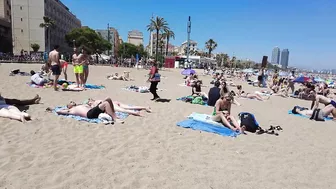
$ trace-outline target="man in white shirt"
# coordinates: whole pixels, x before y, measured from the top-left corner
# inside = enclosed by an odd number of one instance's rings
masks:
[[[39,74],[41,73],[35,73],[32,69],[31,72],[30,72],[32,76],[31,77],[31,82],[37,85],[42,86],[46,83],[48,83],[48,80],[44,78]]]

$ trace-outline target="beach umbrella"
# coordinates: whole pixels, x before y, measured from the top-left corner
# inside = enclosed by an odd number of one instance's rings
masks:
[[[315,83],[316,81],[311,78],[303,76],[299,77],[298,77],[292,82],[303,83],[307,83],[305,82],[311,83]]]
[[[189,75],[194,74],[197,72],[195,70],[191,69],[186,69],[182,71],[181,74],[184,75],[188,76]]]

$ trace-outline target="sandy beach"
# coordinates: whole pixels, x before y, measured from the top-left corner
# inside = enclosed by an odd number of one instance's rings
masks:
[[[212,107],[188,104],[175,99],[191,94],[191,88],[178,86],[183,80],[179,70],[165,70],[160,72],[163,77],[158,87],[164,91],[158,91],[161,98],[172,99],[169,103],[152,102],[150,93],[141,94],[121,89],[127,85],[148,86],[146,79],[147,70],[97,66],[91,66],[88,83],[105,85],[106,89],[98,90],[88,90],[81,92],[56,92],[51,89],[33,88],[25,84],[30,80],[30,76],[9,76],[9,71],[16,68],[22,71],[39,70],[41,65],[15,64],[2,64],[0,66],[0,92],[3,97],[23,99],[31,98],[38,94],[42,97],[43,104],[29,106],[28,113],[35,119],[24,124],[17,121],[0,118],[0,188],[15,189],[50,188],[128,188],[133,189],[162,188],[211,189],[234,188],[301,188],[336,188],[336,154],[335,143],[336,123],[332,121],[318,122],[286,114],[295,105],[310,107],[311,102],[296,99],[273,96],[268,101],[262,102],[255,100],[239,100],[242,106],[233,105],[232,110],[235,117],[241,111],[253,113],[262,127],[266,129],[271,125],[280,125],[284,130],[277,136],[266,134],[262,135],[250,134],[233,138],[179,127],[175,124],[193,112],[212,114]],[[70,101],[82,102],[89,97],[100,99],[110,97],[126,104],[151,106],[153,113],[142,113],[143,117],[128,116],[124,124],[105,125],[82,122],[45,112],[45,108],[64,105]],[[127,82],[107,80],[106,76],[117,72],[121,73],[126,70],[131,71],[131,77],[136,80]],[[238,84],[243,84],[245,91],[253,92],[257,89],[239,81],[233,81]],[[205,85],[210,86],[210,76],[200,76]],[[71,64],[68,69],[69,80],[75,80]],[[203,91],[207,92],[209,88],[204,87]]]

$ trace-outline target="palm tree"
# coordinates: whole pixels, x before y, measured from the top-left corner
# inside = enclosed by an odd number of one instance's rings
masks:
[[[55,21],[48,17],[44,16],[43,19],[44,22],[42,23],[40,23],[40,27],[43,28],[45,28],[47,30],[48,40],[48,51],[52,50],[50,48],[50,28],[54,26],[55,26]]]
[[[206,49],[208,49],[208,54],[210,59],[211,57],[211,53],[215,48],[216,50],[217,44],[213,39],[209,39],[205,44]]]
[[[156,31],[156,62],[158,58],[158,52],[159,40],[160,36],[159,38],[160,31],[161,32],[167,29],[168,27],[168,23],[163,19],[165,18],[159,17],[157,16],[156,18],[152,18],[149,25],[147,25],[147,30],[150,31]]]
[[[168,27],[164,30],[163,38],[164,36],[166,39],[167,44],[166,45],[166,56],[168,55],[168,51],[169,41],[171,38],[174,39],[175,39],[175,35],[173,31]]]

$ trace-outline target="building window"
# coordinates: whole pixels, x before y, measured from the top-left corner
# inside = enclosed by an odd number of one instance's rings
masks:
[[[7,14],[9,17],[10,13],[9,10],[7,10]]]
[[[23,29],[21,29],[21,33],[23,33]]]
[[[23,21],[23,18],[21,18],[21,21]]]
[[[20,10],[22,10],[22,6],[20,6]]]

